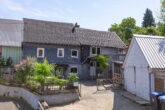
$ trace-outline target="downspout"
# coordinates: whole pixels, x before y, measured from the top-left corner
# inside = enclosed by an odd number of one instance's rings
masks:
[[[152,93],[151,88],[151,75],[155,73],[154,72],[153,69],[150,73],[149,70],[149,66],[146,68],[148,68],[149,76],[149,96],[150,96],[151,91]],[[150,102],[151,101],[151,97],[148,98],[150,98]]]

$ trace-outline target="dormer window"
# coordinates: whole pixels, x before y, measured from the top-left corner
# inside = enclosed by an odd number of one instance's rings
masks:
[[[39,58],[43,58],[44,56],[44,48],[37,48],[37,57]]]

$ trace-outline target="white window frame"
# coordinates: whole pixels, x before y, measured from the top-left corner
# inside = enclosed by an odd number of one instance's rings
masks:
[[[76,49],[71,49],[71,57],[76,58],[78,58],[78,50]],[[77,52],[77,56],[73,56],[72,53],[72,51],[76,51]]]
[[[77,73],[73,73],[73,74],[78,74],[78,67],[76,66],[72,66],[70,69],[70,73],[72,73],[71,71],[72,68],[77,68]]]
[[[37,58],[44,58],[45,55],[44,48],[37,48]],[[39,56],[39,50],[42,50],[43,51],[43,55],[41,56]]]
[[[91,47],[91,54],[94,55],[98,55],[97,52],[97,48],[100,48],[100,55],[101,53],[101,47]],[[96,49],[96,53],[94,54],[92,53],[92,49],[95,48]]]
[[[57,51],[57,57],[64,57],[64,48],[58,48]],[[62,50],[62,54],[63,52],[62,56],[59,56],[59,50]]]

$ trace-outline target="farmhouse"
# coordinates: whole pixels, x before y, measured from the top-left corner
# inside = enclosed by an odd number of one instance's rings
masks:
[[[165,47],[165,38],[163,37],[156,36],[140,35],[134,35],[133,37],[126,56],[123,66],[124,70],[124,77],[125,89],[130,92],[134,94],[147,100],[149,100],[149,93],[152,91],[165,92]]]
[[[90,60],[100,54],[106,55],[112,59],[116,60],[119,58],[117,57],[112,58],[112,56],[118,54],[124,47],[125,49],[125,45],[122,41],[117,35],[116,33],[103,31],[99,31],[81,28],[76,24],[68,23],[54,22],[38,20],[24,18],[23,23],[24,21],[24,37],[22,46],[23,50],[23,58],[26,58],[28,56],[36,57],[39,62],[42,62],[45,57],[49,62],[50,63],[55,63],[59,66],[56,69],[60,71],[62,75],[66,77],[69,73],[74,73],[79,75],[80,79],[86,79],[90,77],[90,76],[95,77],[97,76],[97,66],[96,61]],[[108,73],[110,73],[110,69],[109,67]]]
[[[11,57],[12,61],[13,59],[13,64],[18,64],[19,62],[22,58],[22,53],[21,44],[23,40],[23,22],[18,20],[12,20],[4,19],[0,19],[0,59],[2,56],[5,60],[10,57]]]

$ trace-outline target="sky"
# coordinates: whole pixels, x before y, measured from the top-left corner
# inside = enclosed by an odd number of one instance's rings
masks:
[[[135,18],[137,26],[141,26],[141,25],[146,8],[148,8],[152,10],[155,19],[158,21],[158,18],[160,10],[160,0],[0,0],[0,18],[13,19],[23,20],[21,19],[24,18],[29,18],[43,20],[59,22],[66,22],[73,23],[77,22],[80,26],[80,27],[92,29],[96,30],[100,30],[107,31],[110,26],[115,23],[120,23],[124,18],[131,17]]]

